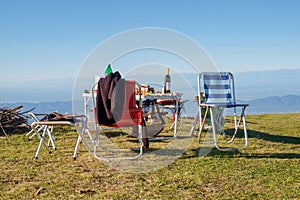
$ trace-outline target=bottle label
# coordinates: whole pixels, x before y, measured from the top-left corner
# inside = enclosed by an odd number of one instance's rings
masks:
[[[166,82],[165,84],[164,93],[169,93],[170,91],[170,82]]]
[[[170,82],[166,82],[166,90],[170,90]]]

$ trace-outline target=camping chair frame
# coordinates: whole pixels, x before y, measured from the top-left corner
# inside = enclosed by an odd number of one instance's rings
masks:
[[[218,150],[223,151],[238,150],[242,150],[246,148],[248,144],[248,138],[247,134],[245,114],[245,110],[248,104],[240,104],[236,103],[235,95],[234,78],[231,72],[205,72],[199,74],[198,79],[198,101],[199,109],[198,114],[195,120],[199,120],[200,125],[199,130],[198,141],[200,144],[201,135],[205,126],[206,121],[208,117],[210,118],[213,135],[214,144]],[[214,116],[214,108],[233,108],[234,126],[234,132],[232,138],[226,143],[228,144],[232,143],[234,140],[242,122],[244,133],[245,145],[241,148],[223,148],[219,147],[217,137],[217,127],[218,125]],[[237,107],[241,107],[241,112],[238,121],[237,118]],[[206,94],[203,102],[200,97],[202,93]],[[226,136],[224,130],[220,131]],[[204,112],[201,111],[204,109]]]
[[[50,149],[48,148],[50,140],[54,149],[56,149],[56,146],[54,142],[53,130],[53,126],[62,125],[69,125],[75,127],[80,127],[79,134],[74,152],[73,157],[75,160],[77,155],[79,146],[81,140],[81,136],[80,135],[84,133],[86,129],[87,117],[84,115],[71,115],[74,120],[74,122],[68,121],[40,121],[37,116],[33,113],[29,113],[30,116],[35,120],[31,125],[31,127],[34,133],[39,139],[40,140],[35,156],[36,159],[38,159],[39,154],[42,147],[44,145],[49,153],[51,153]],[[46,137],[47,135],[49,138],[48,146],[44,141]],[[77,126],[76,124],[80,122],[82,126]]]
[[[185,107],[185,103],[189,101],[188,100],[184,100],[180,99],[178,101],[178,111],[176,114],[176,104],[173,104],[175,103],[169,105],[169,104],[163,106],[163,109],[168,110],[170,110],[173,116],[172,117],[173,122],[170,126],[169,128],[171,129],[174,128],[175,124],[175,115],[177,115],[177,121],[178,125],[182,128],[183,126],[179,119],[184,112],[185,116],[184,115],[186,122],[187,120],[187,113]]]
[[[47,132],[47,133],[49,137],[48,143],[48,147],[50,146],[50,142],[54,149],[56,149],[55,142],[54,144],[55,137],[52,135],[51,134],[53,130],[53,126],[49,126]],[[32,112],[30,112],[28,113],[30,117],[33,121],[34,122],[38,122],[40,121],[39,117],[41,116],[45,116],[48,114],[36,114]],[[36,135],[36,132],[32,129],[25,135],[30,137],[28,137],[29,142],[33,137],[37,136]],[[45,125],[38,125],[34,128],[36,128],[37,132],[40,132],[44,130],[45,129]]]
[[[97,148],[103,149],[105,151],[128,151],[128,149],[110,148],[109,149],[105,147],[101,144],[101,141],[100,134],[104,132],[104,128],[101,127],[104,125],[99,124],[96,118],[96,97],[95,95],[96,87],[98,83],[94,83],[91,88],[92,94],[92,101],[94,110],[94,114],[95,126],[96,134],[94,144],[95,144],[94,149],[94,157],[100,160],[110,162],[108,161],[121,160],[132,160],[137,159],[142,156],[143,152],[144,145],[143,138],[147,137],[146,134],[146,130],[145,123],[144,114],[142,110],[142,101],[140,101],[138,107],[136,107],[136,100],[135,88],[133,91],[134,93],[129,95],[134,95],[134,100],[135,108],[132,109],[135,110],[140,110],[140,115],[141,119],[139,119],[140,123],[133,123],[118,125],[118,123],[111,125],[105,125],[104,126],[113,128],[117,128],[130,127],[138,126],[138,139],[140,144],[139,148],[139,152],[138,154],[134,156],[114,157],[107,156],[102,156],[98,155],[97,150]],[[141,87],[139,84],[132,80],[126,80],[125,83],[126,86],[134,83],[135,87],[137,87],[139,92],[139,99],[141,99]],[[129,94],[126,94],[126,87],[125,89],[125,101],[129,100],[126,97]],[[125,111],[124,110],[126,106],[124,106],[123,112]],[[120,121],[121,123],[123,117],[122,117]],[[128,121],[132,121],[134,120],[130,120]],[[129,111],[130,113],[130,108]]]

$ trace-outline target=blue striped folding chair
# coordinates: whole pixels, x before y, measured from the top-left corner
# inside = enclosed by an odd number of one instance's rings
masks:
[[[233,75],[229,72],[205,72],[199,74],[198,79],[198,94],[199,96],[204,93],[205,97],[203,102],[200,97],[198,99],[199,109],[199,113],[204,113],[199,115],[199,121],[200,125],[199,130],[199,135],[198,140],[200,144],[201,134],[204,128],[207,118],[211,119],[210,120],[210,128],[212,129],[214,144],[218,150],[224,151],[235,150],[241,150],[246,148],[248,144],[248,139],[247,134],[245,114],[245,110],[248,104],[240,104],[236,103],[235,95],[234,80]],[[219,131],[221,126],[218,119],[216,119],[216,116],[220,116],[220,113],[216,115],[216,112],[221,111],[226,108],[230,108],[233,109],[234,125],[234,132],[231,138],[227,143],[228,144],[232,143],[234,140],[240,127],[243,126],[245,143],[243,147],[239,148],[227,147],[219,147],[218,143],[218,139],[217,132],[222,132],[225,136],[226,134],[223,130]],[[241,107],[241,111],[239,116],[239,120],[237,120],[237,107]]]

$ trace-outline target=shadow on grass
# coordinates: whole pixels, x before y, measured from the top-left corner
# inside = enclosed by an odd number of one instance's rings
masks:
[[[298,137],[288,136],[284,136],[268,134],[267,133],[251,130],[248,131],[248,136],[254,138],[256,138],[266,140],[272,142],[284,143],[289,144],[300,144],[300,138]]]
[[[205,148],[210,152],[204,156],[214,157],[231,158],[235,158],[242,157],[252,159],[268,158],[287,159],[300,159],[300,154],[298,153],[284,153],[280,152],[266,153],[246,153],[247,151],[247,147],[246,150],[242,152],[236,151],[221,151],[217,150],[214,146],[211,150],[211,147],[204,147],[202,145],[201,149],[205,152]],[[266,141],[278,143],[295,145],[300,144],[300,137],[287,136],[275,135],[262,132],[254,130],[250,130],[248,129],[247,131],[249,139],[254,138],[264,140]],[[199,151],[200,147],[199,145],[199,149],[192,149],[192,153],[188,155],[185,155],[184,158],[198,157],[199,155]],[[229,137],[233,135],[234,129],[227,129],[226,132]],[[242,138],[244,137],[243,130],[240,130],[237,135],[237,138]],[[251,146],[251,140],[250,142],[249,146],[250,144]]]
[[[254,130],[249,130],[248,128],[247,132],[248,134],[248,138],[253,138],[262,139],[267,141],[280,143],[291,144],[300,144],[300,137],[287,136],[275,135],[262,132]],[[226,133],[228,133],[228,135],[232,135],[234,131],[234,129],[227,129]],[[244,137],[244,136],[241,129],[237,135],[238,138]]]
[[[125,136],[129,134],[126,133],[121,131],[112,131],[108,132],[105,132],[105,135],[109,138],[117,137],[121,136]]]
[[[268,158],[286,159],[300,159],[300,154],[294,153],[267,153],[263,154],[241,154],[241,156],[247,158],[251,159]]]
[[[217,150],[215,147],[211,149],[211,147],[200,147],[202,148],[207,149],[208,154],[204,156],[214,157],[231,158],[235,158],[242,157],[250,159],[270,158],[285,159],[300,159],[300,154],[294,153],[282,153],[278,152],[270,153],[246,153],[235,151],[229,151],[225,152]],[[254,130],[247,129],[249,139],[253,138],[260,139],[267,141],[272,142],[287,144],[300,144],[300,137],[287,136],[275,135],[270,134]],[[192,149],[190,153],[182,155],[182,159],[192,158],[195,157],[199,157],[199,148],[195,149]],[[157,143],[159,142],[166,143],[170,141],[150,141],[150,148],[145,152],[150,153],[155,153],[160,149],[151,148],[151,143]],[[110,137],[114,137],[123,136],[127,133],[119,132],[111,132],[106,136]],[[178,149],[174,149],[163,153],[173,154],[178,154]],[[135,137],[130,137],[130,136],[126,139],[130,142],[138,142]],[[226,132],[228,136],[232,136],[234,129],[227,129]],[[244,137],[243,130],[240,130],[237,135],[237,138],[241,138]],[[247,152],[247,149],[244,151]],[[180,154],[184,152],[180,152]]]
[[[277,152],[271,153],[245,153],[237,151],[220,151],[215,148],[214,148],[206,155],[201,157],[207,157],[226,158],[238,158],[257,159],[269,158],[280,159],[300,159],[300,154],[294,153],[281,153]],[[195,157],[199,157],[199,149],[193,149],[191,154],[187,155],[185,155],[181,158],[186,159]],[[201,147],[204,148],[208,148],[208,150],[211,148],[207,147]]]

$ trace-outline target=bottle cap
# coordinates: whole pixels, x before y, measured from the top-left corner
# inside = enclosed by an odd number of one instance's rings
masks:
[[[166,70],[166,74],[169,74],[169,68],[167,66]]]

